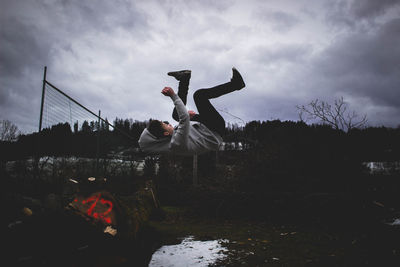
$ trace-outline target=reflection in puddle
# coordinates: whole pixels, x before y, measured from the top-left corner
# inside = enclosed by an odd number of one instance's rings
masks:
[[[164,246],[157,250],[153,255],[149,265],[151,267],[170,267],[189,266],[193,267],[206,266],[226,257],[225,253],[229,250],[221,245],[228,240],[196,241],[195,241],[191,235],[183,240],[180,244]]]
[[[390,223],[386,223],[386,224],[394,226],[400,226],[400,219],[395,219],[394,221]]]

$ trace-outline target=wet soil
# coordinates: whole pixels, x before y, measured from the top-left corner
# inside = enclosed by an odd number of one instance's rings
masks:
[[[400,242],[398,238],[400,229],[383,224],[371,229],[360,226],[358,230],[354,228],[340,229],[321,227],[310,227],[288,223],[273,223],[257,221],[235,220],[211,220],[203,218],[191,218],[178,215],[182,214],[179,207],[164,207],[168,214],[163,221],[151,221],[150,225],[159,235],[162,245],[178,243],[180,239],[189,235],[198,240],[227,240],[222,245],[228,249],[226,253],[228,257],[213,264],[212,266],[399,266],[400,260]]]

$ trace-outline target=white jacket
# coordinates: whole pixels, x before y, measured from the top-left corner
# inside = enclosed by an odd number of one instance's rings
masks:
[[[142,133],[139,139],[139,145],[142,150],[147,153],[159,153],[170,152],[183,155],[201,154],[211,150],[215,151],[219,149],[223,141],[221,136],[216,132],[209,129],[203,124],[198,122],[191,122],[187,109],[180,98],[176,94],[171,97],[176,108],[179,118],[179,124],[174,129],[172,136],[168,136],[164,138],[157,138],[146,129]]]

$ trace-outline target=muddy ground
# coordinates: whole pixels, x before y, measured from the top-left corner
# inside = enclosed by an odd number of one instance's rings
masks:
[[[184,237],[193,236],[195,240],[212,240],[225,239],[223,246],[229,249],[224,260],[215,263],[214,266],[400,266],[400,227],[381,223],[366,222],[358,226],[350,223],[347,227],[337,227],[317,221],[308,225],[297,220],[291,221],[271,221],[209,218],[195,215],[191,207],[164,206],[152,218],[142,230],[135,240],[116,238],[98,232],[81,220],[61,212],[37,212],[30,216],[14,211],[14,220],[10,220],[12,215],[9,209],[7,214],[8,224],[3,220],[3,242],[6,246],[4,261],[8,263],[4,266],[147,266],[153,253],[163,245],[179,243]]]

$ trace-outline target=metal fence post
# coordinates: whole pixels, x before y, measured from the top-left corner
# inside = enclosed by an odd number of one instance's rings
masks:
[[[42,128],[43,110],[44,106],[45,88],[46,82],[47,66],[45,66],[44,69],[43,80],[42,89],[41,106],[39,122],[39,128],[38,135],[34,138],[36,138],[36,143],[34,161],[34,175],[40,178],[39,162],[40,162],[41,155],[40,149],[41,151],[41,147],[40,141],[41,137],[40,135]]]
[[[97,134],[97,139],[96,156],[96,177],[97,179],[100,173],[99,170],[99,163],[100,145],[100,124],[101,112],[99,109],[98,116]]]
[[[45,66],[44,69],[44,73],[42,89],[41,107],[40,113],[39,128],[39,132],[41,132],[42,126],[42,122],[43,112],[44,102],[45,90],[46,80],[47,66]]]

